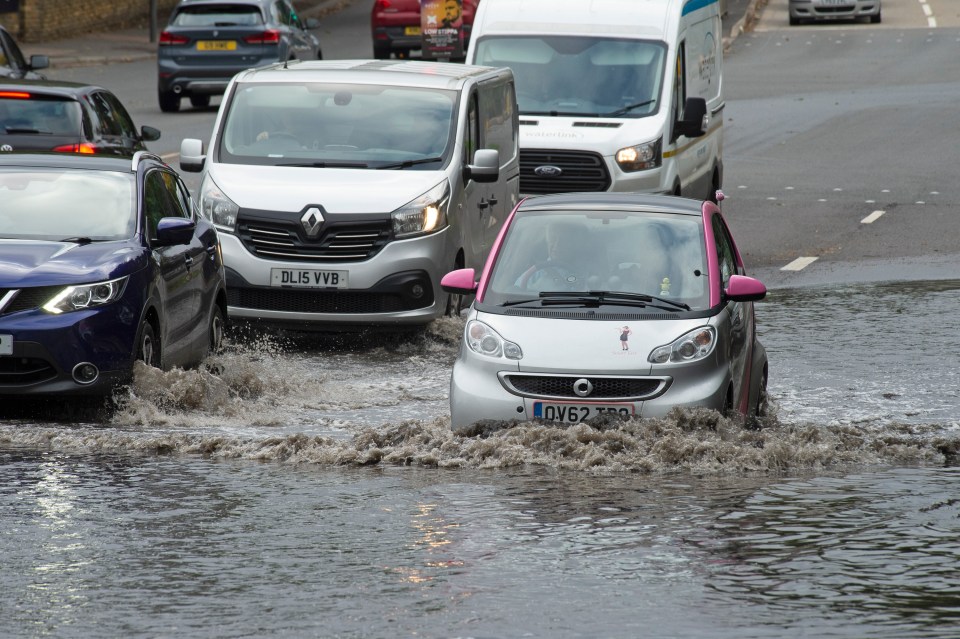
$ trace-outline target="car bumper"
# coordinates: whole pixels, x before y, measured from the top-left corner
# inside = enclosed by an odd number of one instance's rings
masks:
[[[208,65],[179,64],[170,59],[158,59],[158,90],[165,92],[172,91],[186,95],[193,94],[220,95],[224,93],[233,76],[247,69],[269,65],[278,62],[277,56],[273,55],[268,57],[254,56],[246,56],[232,64]]]
[[[342,288],[328,287],[306,288],[273,285],[271,280],[274,269],[313,270],[321,268],[315,263],[263,259],[249,252],[237,236],[220,233],[221,245],[227,273],[228,311],[231,321],[256,321],[281,326],[310,328],[362,327],[368,325],[423,325],[440,316],[445,309],[446,296],[440,290],[441,264],[452,264],[452,257],[448,257],[446,230],[432,235],[389,243],[373,257],[362,262],[323,264],[323,270],[345,272],[348,286]]]
[[[881,6],[880,2],[853,2],[842,5],[826,5],[818,2],[810,1],[808,2],[791,2],[789,6],[790,17],[795,19],[810,20],[846,20],[864,17],[880,16]]]

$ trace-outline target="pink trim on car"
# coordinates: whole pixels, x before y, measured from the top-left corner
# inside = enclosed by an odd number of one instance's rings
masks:
[[[709,304],[711,308],[720,304],[722,291],[721,290],[722,283],[719,275],[720,271],[715,238],[712,226],[712,218],[719,210],[712,202],[704,201],[701,208],[703,220],[704,236],[708,267],[709,285]]]
[[[484,297],[489,278],[490,272],[494,263],[495,262],[502,247],[505,235],[510,227],[518,209],[522,205],[526,198],[520,200],[508,216],[501,229],[489,253],[481,274],[475,297],[477,302],[482,302]]]

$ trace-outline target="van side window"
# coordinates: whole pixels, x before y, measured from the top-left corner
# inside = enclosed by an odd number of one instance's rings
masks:
[[[464,138],[464,147],[466,156],[464,159],[465,164],[469,164],[473,162],[474,157],[476,150],[480,148],[479,120],[478,109],[478,101],[476,91],[469,97],[468,115],[466,125],[467,129]]]
[[[518,139],[515,133],[514,120],[516,116],[514,107],[515,99],[513,83],[501,82],[493,85],[482,87],[479,97],[479,113],[482,132],[482,148],[499,150],[501,165],[511,161],[517,154]]]
[[[674,111],[674,124],[684,118],[684,107],[686,99],[686,70],[685,66],[686,56],[686,46],[685,42],[681,42],[678,47],[675,74],[675,78],[673,91]],[[674,125],[671,139],[675,141],[679,136]]]

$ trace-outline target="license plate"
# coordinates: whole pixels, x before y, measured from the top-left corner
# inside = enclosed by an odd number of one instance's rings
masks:
[[[404,31],[405,35],[412,36],[417,36],[421,35],[421,27],[417,26],[407,26]]]
[[[237,49],[237,42],[232,40],[228,41],[219,41],[198,41],[196,44],[197,50],[202,51],[233,51]]]
[[[319,270],[311,269],[271,269],[271,286],[280,287],[321,288],[348,288],[348,271]]]
[[[575,424],[598,416],[602,414],[612,414],[627,419],[634,415],[634,409],[633,404],[621,403],[599,404],[554,403],[534,402],[534,417],[542,420]]]
[[[2,334],[0,337],[0,355],[13,355],[13,336],[8,334]]]
[[[853,5],[855,3],[850,0],[820,0],[819,4],[823,6],[842,6]]]

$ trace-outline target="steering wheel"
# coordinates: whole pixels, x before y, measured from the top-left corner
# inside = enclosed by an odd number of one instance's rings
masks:
[[[531,283],[541,290],[562,290],[574,287],[580,279],[575,269],[569,265],[562,262],[552,261],[546,261],[537,264],[527,270],[521,278],[520,285],[529,288]]]

